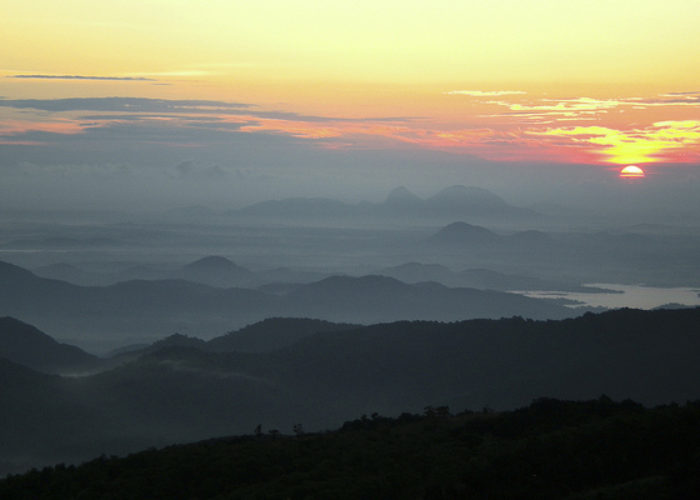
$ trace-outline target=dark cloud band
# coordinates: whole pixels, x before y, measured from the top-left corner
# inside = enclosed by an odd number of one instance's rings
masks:
[[[61,80],[75,80],[108,81],[158,81],[154,79],[143,77],[128,77],[106,76],[75,75],[55,75],[33,74],[22,74],[20,75],[16,75],[8,76],[8,78],[21,79],[38,79]]]

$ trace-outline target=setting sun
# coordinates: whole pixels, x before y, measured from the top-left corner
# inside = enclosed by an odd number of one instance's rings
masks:
[[[633,165],[622,168],[619,175],[622,178],[645,178],[645,173],[640,167]]]

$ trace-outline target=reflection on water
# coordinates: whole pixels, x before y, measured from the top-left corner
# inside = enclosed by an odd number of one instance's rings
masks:
[[[699,289],[680,287],[669,288],[665,287],[655,287],[636,285],[628,285],[600,283],[587,284],[587,286],[609,289],[620,293],[588,293],[553,291],[518,291],[517,293],[536,298],[560,298],[576,301],[583,305],[595,307],[617,308],[626,307],[644,309],[649,309],[668,304],[678,304],[692,306],[700,306]]]

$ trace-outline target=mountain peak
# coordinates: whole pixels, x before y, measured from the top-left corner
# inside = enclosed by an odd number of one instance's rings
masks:
[[[466,223],[462,221],[456,221],[442,228],[434,235],[432,239],[440,243],[491,243],[496,241],[500,238],[497,234],[483,227]]]
[[[398,187],[393,189],[388,195],[384,203],[391,204],[405,204],[412,203],[410,204],[419,203],[423,201],[423,200],[415,194],[402,185]]]
[[[207,256],[183,266],[187,269],[196,269],[207,270],[218,269],[225,270],[240,267],[227,258],[220,256]]]
[[[440,191],[429,199],[431,203],[443,205],[464,205],[489,207],[498,206],[505,206],[507,205],[503,199],[491,192],[485,189],[477,187],[460,185],[455,185],[446,188]]]

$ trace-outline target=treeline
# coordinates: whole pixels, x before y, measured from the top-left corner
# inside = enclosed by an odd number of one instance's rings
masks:
[[[345,423],[338,431],[305,435],[301,425],[294,426],[294,436],[258,429],[254,435],[220,439],[141,452],[122,458],[102,457],[79,466],[59,465],[0,480],[0,499],[159,499],[362,498],[402,499],[409,498],[444,499],[450,498],[493,499],[663,499],[698,498],[700,491],[700,401],[678,405],[674,404],[648,409],[631,401],[615,402],[604,396],[584,403],[540,398],[527,407],[510,412],[467,411],[452,415],[447,407],[427,408],[423,415],[405,414],[393,419],[376,414]]]

